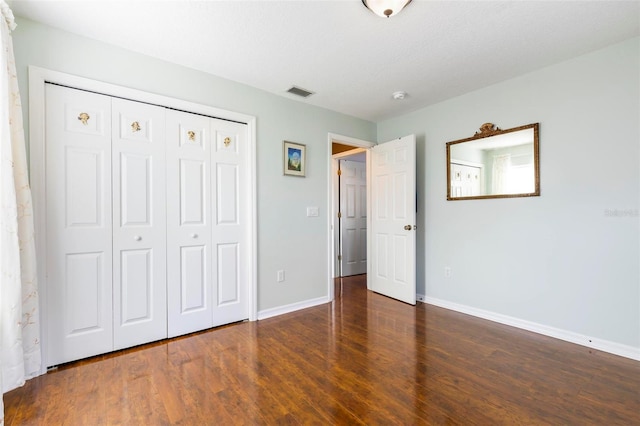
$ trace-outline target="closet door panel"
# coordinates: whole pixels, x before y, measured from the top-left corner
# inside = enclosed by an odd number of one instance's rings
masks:
[[[239,165],[217,162],[216,167],[216,225],[226,225],[231,226],[238,225],[240,221],[238,216],[239,202],[239,172],[238,174]]]
[[[105,204],[103,197],[103,187],[105,183],[104,174],[105,176],[104,164],[106,155],[104,150],[89,149],[72,146],[65,147],[64,158],[61,164],[65,177],[65,205],[66,224],[71,228],[103,227],[105,218],[104,210]]]
[[[246,222],[248,215],[243,215],[249,208],[246,195],[249,185],[243,172],[249,167],[248,142],[246,125],[215,119],[211,119],[215,150],[212,154],[212,170],[213,205],[212,210],[214,214],[212,234],[215,248],[213,271],[214,304],[213,321],[215,326],[248,319],[248,308],[246,291],[248,278],[241,264],[251,261],[248,251],[248,226]]]
[[[105,262],[104,253],[86,253],[67,254],[65,267],[65,291],[64,304],[71,308],[65,312],[65,336],[80,335],[86,333],[101,332],[103,328],[103,321],[101,307],[103,300],[102,290],[105,285],[101,273]]]
[[[179,172],[179,188],[180,226],[208,226],[208,222],[205,217],[207,213],[205,203],[207,198],[205,192],[208,188],[207,180],[209,164],[207,160],[197,159],[178,158]]]
[[[120,191],[120,212],[121,214],[120,223],[123,228],[136,227],[151,227],[152,223],[150,214],[152,210],[152,180],[153,176],[152,163],[153,160],[152,155],[146,154],[120,153],[120,157],[119,161],[121,186]]]
[[[111,114],[110,97],[47,84],[45,114],[46,150],[46,210],[38,213],[46,215],[47,284],[46,310],[47,366],[53,365],[112,351],[112,249],[111,186],[110,125]]]
[[[217,268],[218,274],[217,281],[221,284],[217,290],[217,306],[222,307],[241,303],[241,298],[239,276],[240,269],[239,252],[239,244],[235,243],[228,243],[217,245]]]
[[[167,111],[167,221],[168,256],[167,261],[168,293],[168,336],[172,337],[212,327],[211,222],[211,208],[210,165],[211,146],[209,118],[176,111]]]
[[[166,257],[165,216],[166,205],[165,172],[165,143],[164,130],[165,110],[160,107],[114,98],[112,113],[113,203],[114,279],[114,348],[119,349],[161,339],[167,337],[166,318],[166,276],[165,261]]]
[[[153,312],[151,304],[140,301],[153,301],[152,275],[151,266],[153,263],[152,254],[152,250],[148,249],[140,250],[120,250],[120,262],[121,268],[120,272],[121,310],[121,324],[125,326],[142,321],[153,321]]]
[[[181,247],[180,261],[181,263],[181,282],[184,284],[180,290],[180,311],[182,314],[200,311],[206,309],[209,304],[206,300],[206,297],[209,292],[206,286],[206,259],[208,255],[206,247],[202,246],[193,245]],[[207,321],[204,325],[205,327],[210,323]]]

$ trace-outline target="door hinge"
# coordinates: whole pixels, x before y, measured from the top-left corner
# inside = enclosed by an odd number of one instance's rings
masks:
[[[342,260],[342,256],[340,255],[338,255],[338,260],[341,261]]]
[[[338,212],[337,216],[340,220],[341,216],[341,212]]]
[[[340,176],[341,176],[342,172],[341,174],[341,169],[338,169],[337,171],[337,175]]]

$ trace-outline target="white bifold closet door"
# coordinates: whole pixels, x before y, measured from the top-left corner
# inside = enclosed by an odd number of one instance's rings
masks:
[[[249,278],[241,265],[250,259],[248,212],[251,208],[247,194],[251,187],[248,176],[249,147],[247,125],[54,85],[47,84],[45,117],[46,151],[46,211],[36,213],[46,215],[46,342],[48,366],[247,319],[249,314],[247,289]]]
[[[209,284],[212,276],[211,259],[212,242],[211,229],[211,152],[209,118],[177,111],[167,111],[167,193],[172,202],[167,205],[167,234],[168,248],[167,275],[169,284],[168,293],[168,336],[172,337],[212,326],[212,293]]]
[[[115,350],[161,339],[167,337],[166,323],[167,319],[166,300],[166,217],[165,146],[165,108],[126,100],[112,98],[112,132],[113,254],[114,346]]]
[[[164,116],[163,108],[47,84],[46,120],[47,148],[46,162],[47,270],[47,320],[48,364],[52,365],[153,341],[166,337],[166,214]]]
[[[46,240],[47,260],[46,317],[43,324],[47,331],[47,364],[53,365],[106,352],[113,350],[112,259],[111,158],[111,98],[58,86],[46,85],[46,204],[45,214],[47,231]]]
[[[167,195],[170,202],[167,206],[167,231],[168,251],[167,266],[168,288],[168,336],[171,337],[248,318],[246,279],[240,263],[241,257],[245,256],[246,226],[241,212],[248,210],[240,190],[247,187],[241,168],[247,165],[247,142],[245,125],[193,114],[170,110],[167,114]]]
[[[247,129],[245,124],[211,118],[211,128],[213,157],[212,164],[212,197],[213,201],[212,216],[213,254],[212,252],[213,322],[212,327],[243,320],[249,318],[248,298],[249,278],[243,264],[251,259],[249,251],[249,216],[250,206],[246,194],[251,186],[245,171],[249,166],[248,141]]]

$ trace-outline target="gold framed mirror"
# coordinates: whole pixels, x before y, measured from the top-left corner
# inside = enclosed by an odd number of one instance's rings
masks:
[[[498,128],[492,123],[484,123],[472,137],[446,143],[447,179],[447,200],[462,200],[540,196],[539,158],[539,122],[504,130]]]

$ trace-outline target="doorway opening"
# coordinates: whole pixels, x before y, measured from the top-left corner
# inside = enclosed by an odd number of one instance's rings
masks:
[[[374,291],[412,305],[416,304],[416,216],[417,212],[416,179],[416,139],[414,133],[381,144],[330,134],[328,140],[330,152],[334,142],[366,149],[366,194],[367,288]],[[328,215],[328,273],[327,277],[328,293],[328,301],[334,301],[333,277],[335,276],[337,211],[335,179],[331,177],[328,181],[328,204],[332,213]],[[333,176],[337,174],[338,162],[331,154],[328,158],[328,168]],[[372,237],[375,233],[375,243]]]
[[[335,268],[335,277],[344,277],[365,274],[367,269],[367,248],[366,243],[367,219],[366,202],[367,198],[366,163],[366,151],[362,148],[356,148],[337,154],[332,157],[337,160],[337,183],[336,210],[337,224],[334,231],[336,235]]]
[[[330,174],[328,194],[330,210],[328,227],[329,253],[328,295],[330,300],[334,300],[334,279],[340,277],[367,273],[368,267],[367,256],[369,197],[368,173],[369,165],[369,149],[377,144],[372,142],[330,133],[328,137],[329,151],[329,166]]]

